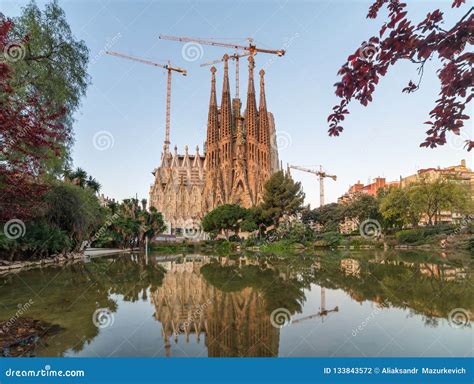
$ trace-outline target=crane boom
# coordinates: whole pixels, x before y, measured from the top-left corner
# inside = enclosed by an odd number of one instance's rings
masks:
[[[238,61],[240,58],[245,57],[250,55],[250,53],[246,53],[240,54],[234,53],[236,54],[232,54],[228,55],[228,59],[230,59]],[[200,64],[201,67],[217,64],[224,61],[225,60],[223,56],[221,59],[219,59],[204,63]]]
[[[320,170],[318,171],[303,167],[299,166],[289,165],[289,169],[290,168],[294,169],[313,174],[319,177],[320,189],[320,206],[324,206],[324,196],[325,198],[324,189],[324,178],[330,178],[334,180],[335,181],[337,180],[337,176],[328,174],[322,170],[322,166],[320,166]]]
[[[236,84],[236,89],[235,96],[238,100],[239,96],[240,81],[239,78],[240,74],[239,65],[239,59],[243,57],[249,56],[252,54],[248,53],[246,53],[240,54],[236,53],[231,55],[227,55],[229,60],[230,59],[235,60],[236,70],[235,78]],[[204,63],[200,65],[202,67],[219,63],[225,61],[225,56],[221,59],[215,60],[210,62]]]
[[[216,41],[203,39],[199,38],[185,37],[174,36],[164,35],[160,35],[158,39],[161,39],[182,42],[193,42],[206,45],[224,47],[243,50],[248,51],[252,55],[259,53],[275,54],[279,56],[283,56],[285,54],[285,50],[274,50],[270,49],[260,48],[253,44],[251,38],[248,46],[241,45],[241,44],[220,42]]]
[[[112,51],[106,51],[107,54],[110,55],[138,62],[145,64],[162,68],[167,70],[174,71],[181,73],[185,76],[187,75],[187,71],[184,69],[178,67],[174,67],[169,64],[164,65],[148,60],[128,55],[127,55]]]
[[[166,65],[161,64],[148,60],[112,51],[106,51],[107,54],[110,55],[130,60],[157,67],[162,68],[167,70],[167,83],[166,106],[166,127],[164,145],[164,155],[165,157],[169,150],[170,140],[170,110],[171,92],[171,88],[172,72],[174,71],[180,73],[184,76],[187,76],[187,71],[179,67],[172,67],[169,61]]]

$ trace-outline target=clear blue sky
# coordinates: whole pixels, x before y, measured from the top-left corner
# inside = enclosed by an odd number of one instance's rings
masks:
[[[196,145],[202,146],[205,137],[210,83],[209,67],[201,68],[200,63],[220,58],[226,51],[222,48],[204,46],[201,59],[191,62],[182,57],[182,43],[158,40],[158,34],[223,38],[238,38],[251,37],[271,48],[283,48],[286,44],[287,54],[281,58],[260,54],[256,56],[256,73],[263,66],[266,70],[267,107],[274,113],[277,129],[284,140],[290,138],[290,144],[280,150],[280,158],[286,163],[307,166],[322,164],[327,171],[338,176],[337,182],[326,180],[326,202],[333,202],[353,183],[381,176],[391,180],[414,172],[421,167],[456,165],[464,157],[472,167],[472,157],[454,141],[442,148],[433,150],[418,148],[425,136],[423,124],[434,104],[439,88],[434,66],[427,65],[421,89],[413,95],[402,94],[401,89],[412,79],[417,79],[416,66],[405,63],[392,68],[375,93],[375,101],[365,108],[353,103],[342,137],[328,138],[326,119],[337,99],[334,94],[337,70],[345,60],[364,40],[377,33],[384,19],[366,20],[369,1],[127,1],[60,1],[76,37],[85,41],[90,50],[89,72],[93,80],[76,118],[75,129],[74,165],[82,167],[99,180],[106,195],[121,199],[131,196],[148,197],[148,189],[153,180],[151,172],[158,164],[164,137],[166,76],[163,70],[101,54],[106,48],[155,60],[171,60],[173,64],[189,69],[189,77],[174,76],[171,106],[171,142],[182,152],[186,143],[193,152]],[[447,26],[452,25],[466,10],[451,10],[449,0],[435,2],[408,0],[408,10],[414,20],[419,21],[430,11],[436,8],[446,11]],[[318,185],[311,175],[293,171],[294,179],[302,181],[308,200],[314,207],[318,201]],[[113,147],[100,152],[93,146],[93,136],[100,131],[109,131],[113,136]],[[10,17],[18,15],[25,1],[2,0],[1,11]],[[241,93],[246,94],[247,61],[241,61]],[[222,83],[222,66],[218,66],[218,89]],[[472,124],[468,127],[472,138]]]

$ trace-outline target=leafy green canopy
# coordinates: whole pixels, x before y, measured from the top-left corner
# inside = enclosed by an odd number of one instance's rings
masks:
[[[243,208],[235,204],[227,204],[217,207],[206,215],[203,219],[201,224],[204,231],[211,233],[215,236],[223,231],[227,239],[229,237],[229,232],[232,231],[237,235],[239,231],[252,232],[262,227],[273,225],[278,226],[281,219],[285,216],[291,216],[301,211],[304,198],[300,183],[296,183],[287,175],[280,171],[274,174],[266,183],[264,187],[264,191],[263,202],[256,207],[248,209]]]
[[[57,171],[64,160],[68,158],[71,145],[73,141],[72,132],[73,114],[79,108],[81,99],[85,94],[90,80],[87,70],[89,51],[84,41],[75,38],[67,21],[65,13],[56,0],[46,4],[43,11],[39,9],[36,3],[32,1],[24,7],[21,16],[14,19],[14,27],[10,32],[9,40],[19,42],[22,49],[22,59],[10,63],[12,68],[11,85],[16,96],[19,100],[25,102],[33,97],[38,99],[40,103],[49,113],[53,114],[65,108],[67,113],[60,119],[69,132],[67,138],[63,143],[63,157],[55,157],[56,162],[51,162],[50,167]]]
[[[229,231],[239,232],[241,222],[246,218],[248,214],[247,210],[235,204],[225,204],[216,208],[207,214],[203,219],[201,224],[204,231],[215,234],[216,235],[223,230],[227,238]]]
[[[265,183],[264,190],[263,201],[260,206],[262,217],[275,225],[278,225],[280,219],[286,215],[293,215],[301,211],[304,200],[304,194],[301,187],[301,183],[292,181],[294,180],[282,171],[279,171],[272,175],[272,177]]]
[[[381,200],[380,209],[384,219],[394,226],[401,227],[408,225],[417,226],[421,218],[425,216],[429,225],[438,223],[441,211],[450,211],[464,214],[472,212],[472,202],[469,198],[469,194],[467,186],[462,185],[458,182],[445,178],[440,178],[432,181],[422,178],[420,180],[402,189],[396,188],[390,189]]]
[[[108,208],[108,212],[106,224],[98,235],[94,244],[99,246],[108,247],[143,247],[147,238],[150,239],[157,234],[163,232],[166,228],[162,214],[152,207],[148,210],[146,208],[147,203],[146,199],[140,200],[133,198],[131,199],[125,199],[122,203],[110,202]]]

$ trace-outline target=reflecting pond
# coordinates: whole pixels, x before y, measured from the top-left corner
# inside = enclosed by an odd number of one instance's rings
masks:
[[[314,255],[268,256],[220,256],[198,255],[174,256],[132,254],[97,258],[61,267],[51,267],[0,276],[0,321],[13,318],[22,304],[31,303],[25,310],[24,316],[61,326],[59,332],[45,339],[40,339],[33,353],[37,356],[140,357],[195,357],[268,356],[473,356],[472,317],[474,307],[470,255],[451,255],[402,251],[324,252]]]

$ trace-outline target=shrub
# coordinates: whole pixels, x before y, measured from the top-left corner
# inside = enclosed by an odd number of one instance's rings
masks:
[[[470,239],[469,239],[468,245],[467,248],[469,251],[474,253],[474,238]]]
[[[316,235],[315,238],[315,245],[318,246],[334,246],[339,245],[344,236],[338,232],[333,231],[335,232],[328,232]]]
[[[3,232],[0,232],[0,258],[7,258],[12,260],[17,256],[23,259],[36,259],[45,257],[49,255],[68,251],[71,247],[71,242],[68,237],[66,232],[62,230],[54,224],[50,224],[42,220],[41,221],[31,222],[26,225],[25,235],[17,239],[8,239]]]
[[[451,225],[444,224],[442,225],[409,229],[396,232],[395,236],[400,244],[414,244],[426,242],[427,239],[437,235],[447,235],[453,233],[455,230],[455,226]]]

